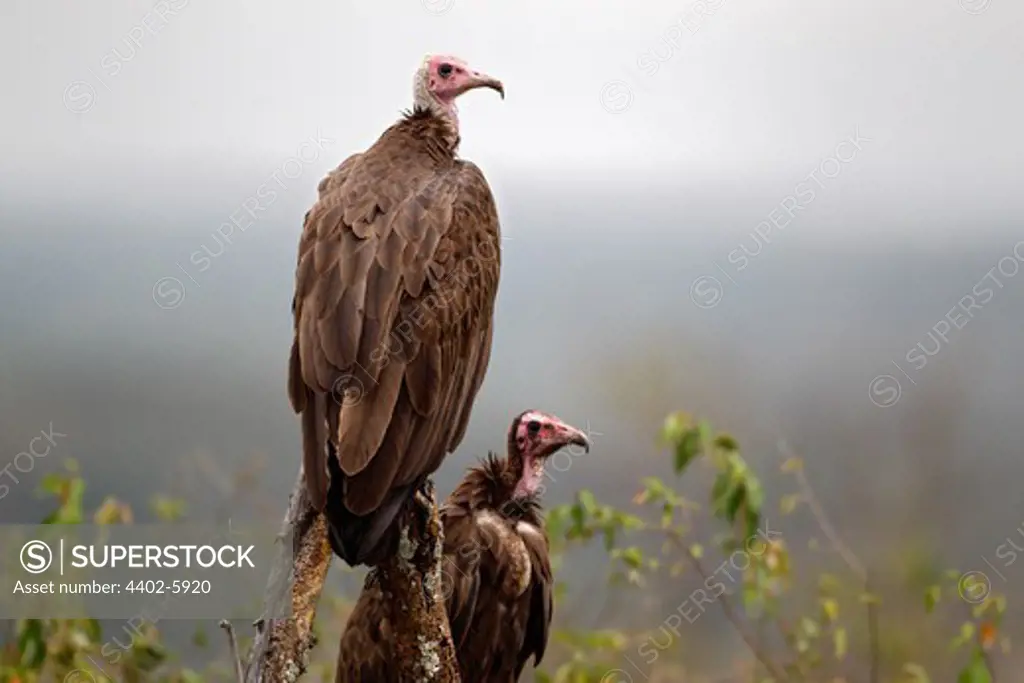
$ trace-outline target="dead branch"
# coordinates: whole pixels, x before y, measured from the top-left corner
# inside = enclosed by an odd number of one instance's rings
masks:
[[[231,660],[236,683],[245,683],[244,672],[239,655],[238,645],[233,626],[230,621],[225,619],[220,621],[219,625],[228,635]]]
[[[264,616],[256,621],[257,632],[244,667],[244,683],[295,683],[307,669],[309,652],[315,645],[313,626],[317,605],[332,557],[325,517],[310,506],[301,468],[277,539],[278,550],[264,598]],[[443,598],[441,580],[443,533],[436,507],[432,485],[428,480],[415,505],[407,506],[401,521],[403,528],[397,553],[373,571],[367,583],[378,582],[389,607],[394,636],[394,653],[401,681],[456,683],[460,681]],[[274,618],[287,613],[289,618]]]
[[[310,506],[301,468],[277,539],[278,553],[272,569],[264,599],[264,617],[257,621],[258,632],[251,647],[245,668],[245,683],[294,683],[307,669],[309,652],[316,643],[312,629],[317,605],[332,557],[325,517]],[[289,618],[274,618],[281,614],[289,614]]]
[[[442,589],[443,531],[437,511],[432,483],[428,480],[416,498],[416,505],[407,506],[403,514],[398,552],[376,569],[376,577],[388,607],[394,635],[393,648],[399,680],[413,682],[459,683],[460,679]]]

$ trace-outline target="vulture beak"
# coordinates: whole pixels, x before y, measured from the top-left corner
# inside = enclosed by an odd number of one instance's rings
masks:
[[[464,86],[460,90],[460,94],[476,88],[485,87],[490,88],[498,92],[503,100],[505,95],[504,87],[501,81],[486,74],[474,71],[467,79]]]
[[[544,444],[543,451],[550,455],[562,448],[571,445],[576,445],[581,447],[589,454],[590,442],[587,436],[583,431],[554,418],[550,423],[551,429],[542,433]]]

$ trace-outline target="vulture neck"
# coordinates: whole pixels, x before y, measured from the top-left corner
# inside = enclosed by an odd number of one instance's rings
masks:
[[[500,458],[491,453],[486,460],[476,467],[472,468],[451,496],[452,501],[473,511],[486,509],[495,510],[504,516],[514,520],[524,520],[536,526],[543,525],[539,496],[533,495],[524,497],[515,495],[516,488],[522,473],[522,461],[516,458]]]
[[[460,142],[458,123],[455,113],[446,112],[441,105],[427,107],[417,104],[411,112],[406,112],[403,118],[395,127],[402,130],[424,144],[432,156],[448,159],[454,158]]]

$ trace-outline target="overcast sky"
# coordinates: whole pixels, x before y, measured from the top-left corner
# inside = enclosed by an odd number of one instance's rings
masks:
[[[858,133],[873,140],[861,163],[863,179],[907,202],[951,198],[1009,216],[1024,215],[1019,189],[1024,148],[1021,74],[1024,67],[1024,4],[1010,0],[811,1],[705,0],[696,3],[647,0],[409,0],[272,2],[253,0],[106,0],[100,2],[5,0],[0,7],[0,47],[3,94],[0,175],[5,190],[38,194],[54,183],[107,190],[185,167],[201,171],[257,159],[284,159],[317,132],[338,142],[318,166],[331,167],[347,154],[365,147],[410,103],[412,73],[426,52],[453,53],[505,80],[509,97],[503,103],[490,92],[473,93],[461,104],[465,154],[489,171],[512,168],[554,182],[600,174],[615,182],[642,177],[678,185],[776,183],[783,191],[827,158],[842,140]]]

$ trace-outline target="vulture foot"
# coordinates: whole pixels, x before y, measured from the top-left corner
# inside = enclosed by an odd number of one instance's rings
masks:
[[[414,498],[415,503],[427,514],[428,519],[434,508],[434,487],[431,479],[427,478],[421,486],[416,491]]]

